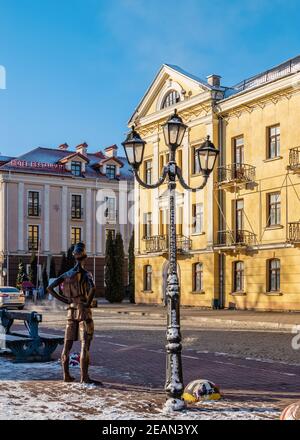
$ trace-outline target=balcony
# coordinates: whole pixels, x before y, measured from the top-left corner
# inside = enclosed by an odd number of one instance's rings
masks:
[[[79,220],[83,219],[83,212],[84,214],[83,208],[78,208],[72,207],[71,212],[71,216],[72,220]]]
[[[251,165],[245,164],[239,164],[235,163],[224,166],[218,167],[218,180],[219,186],[230,188],[234,187],[235,184],[242,185],[250,183],[255,181],[255,167]]]
[[[156,236],[146,237],[142,240],[145,242],[145,247],[146,253],[164,253],[168,251],[169,239],[168,235],[158,235]],[[187,252],[191,250],[192,246],[192,240],[182,235],[176,235],[177,243],[177,251],[182,254]]]
[[[27,213],[28,217],[40,217],[41,215],[41,205],[35,205],[29,204],[27,207]]]
[[[296,147],[289,150],[289,164],[288,169],[292,170],[295,173],[299,173],[300,171],[300,147]]]
[[[235,246],[244,247],[248,247],[253,246],[256,242],[256,235],[252,232],[245,230],[233,231],[228,230],[224,231],[218,231],[217,236],[217,242],[214,246],[223,247],[237,247]]]
[[[290,241],[288,242],[296,244],[299,243],[300,245],[300,221],[296,222],[292,222],[288,223],[288,234],[287,241]]]

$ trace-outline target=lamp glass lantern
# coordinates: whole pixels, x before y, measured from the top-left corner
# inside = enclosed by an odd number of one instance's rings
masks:
[[[127,159],[130,165],[135,168],[138,168],[141,164],[143,160],[144,154],[145,145],[146,143],[135,130],[134,125],[131,132],[128,135],[126,139],[122,144],[124,148]]]
[[[187,126],[183,122],[181,118],[177,113],[177,110],[175,110],[174,114],[170,116],[170,117],[166,123],[162,126],[166,145],[170,146],[176,149],[177,147],[181,145]]]
[[[199,166],[200,171],[205,175],[209,175],[212,171],[215,165],[216,160],[219,153],[219,150],[215,148],[213,144],[210,140],[210,136],[207,136],[207,138],[197,151],[198,160]]]

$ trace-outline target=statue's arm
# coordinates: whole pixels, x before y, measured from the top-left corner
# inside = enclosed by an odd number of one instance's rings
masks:
[[[70,302],[68,298],[61,294],[56,292],[54,289],[64,282],[64,278],[65,277],[61,276],[57,278],[48,286],[47,291],[54,297],[58,300],[66,304],[70,304]]]
[[[89,289],[86,306],[89,307],[90,307],[95,296],[96,290],[95,284],[93,278],[93,277],[90,273],[89,276]]]

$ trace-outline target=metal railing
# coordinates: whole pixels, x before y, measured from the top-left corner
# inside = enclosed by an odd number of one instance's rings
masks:
[[[152,236],[143,238],[145,245],[145,249],[147,253],[151,253],[166,252],[168,251],[169,240],[168,235],[158,235],[156,236]],[[192,240],[185,236],[181,235],[176,235],[177,245],[177,253],[183,253],[188,252],[192,247]]]
[[[300,221],[296,221],[298,222],[292,222],[288,223],[288,236],[287,238],[289,242],[296,243],[300,243]]]
[[[252,232],[246,230],[242,230],[234,231],[227,230],[223,231],[218,231],[217,236],[217,241],[216,246],[233,246],[237,245],[242,246],[252,246],[255,244],[256,240],[256,236],[257,235]]]
[[[300,147],[295,147],[289,150],[289,168],[292,169],[299,169],[300,167]]]
[[[255,180],[255,167],[251,165],[245,164],[235,163],[219,167],[218,168],[218,179],[219,183],[232,182],[250,182]]]
[[[234,86],[234,89],[241,91],[254,87],[256,87],[262,84],[272,81],[290,74],[298,72],[300,69],[300,56],[298,56],[293,59],[289,60],[274,68],[254,76],[243,81]]]

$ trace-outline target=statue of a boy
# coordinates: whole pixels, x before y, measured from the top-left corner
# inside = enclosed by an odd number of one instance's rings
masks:
[[[62,356],[63,373],[65,382],[71,382],[75,379],[69,374],[69,357],[73,342],[78,340],[78,336],[80,336],[81,344],[81,354],[80,358],[81,380],[82,383],[92,383],[101,384],[101,382],[94,381],[90,379],[88,374],[90,345],[93,338],[94,326],[92,315],[91,305],[95,295],[95,286],[92,274],[84,269],[83,264],[87,257],[84,243],[81,242],[75,245],[73,253],[76,263],[74,267],[54,280],[48,287],[48,292],[52,294],[55,298],[64,303],[69,305],[67,315],[67,322],[65,334],[65,341]],[[56,293],[55,288],[61,285],[63,283],[63,292]]]

